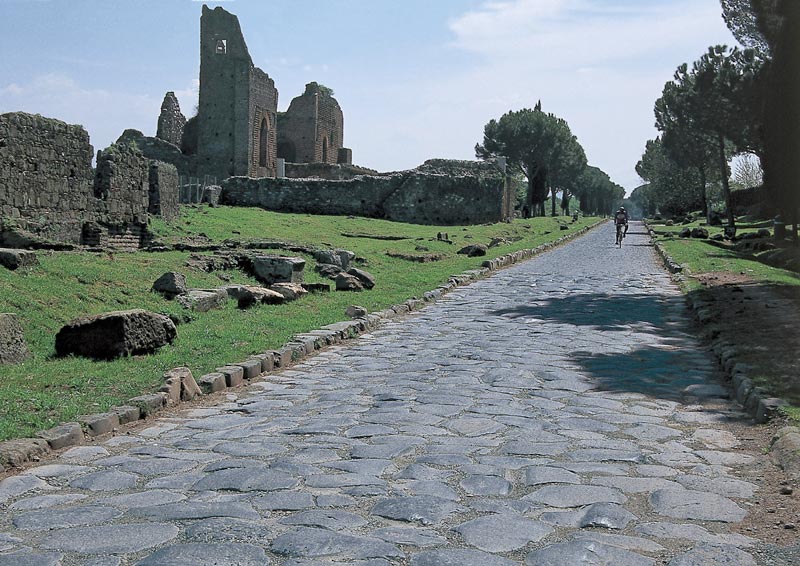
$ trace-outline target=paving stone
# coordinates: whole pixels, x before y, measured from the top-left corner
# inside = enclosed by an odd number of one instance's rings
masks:
[[[125,494],[103,498],[96,501],[98,503],[124,509],[155,506],[182,501],[186,499],[186,495],[172,491],[162,490],[149,490],[138,492]]]
[[[367,524],[367,521],[358,515],[349,512],[338,510],[329,510],[315,509],[292,514],[282,519],[278,522],[285,525],[297,525],[309,527],[315,527],[338,531],[349,529],[355,529]]]
[[[751,555],[731,545],[718,545],[702,544],[697,546],[688,552],[674,558],[669,562],[669,566],[725,566],[729,565],[744,566],[756,566],[756,562]]]
[[[298,479],[282,472],[253,468],[231,468],[213,472],[194,484],[193,489],[197,491],[214,490],[225,490],[245,492],[256,491],[272,491],[282,489],[292,489],[299,483]]]
[[[270,530],[264,525],[254,521],[231,518],[212,518],[191,523],[186,529],[186,538],[191,542],[214,543],[246,543],[260,545],[271,535]]]
[[[344,559],[353,558],[357,559],[378,558],[403,558],[404,554],[392,544],[386,542],[376,538],[349,535],[321,529],[301,527],[301,528],[279,536],[271,544],[271,551],[279,555],[290,557],[312,558],[330,556],[336,556]]]
[[[70,487],[92,491],[114,491],[133,488],[136,484],[139,477],[134,474],[113,470],[100,471],[84,475],[75,479],[70,482]]]
[[[42,478],[56,478],[74,475],[78,473],[85,472],[90,469],[86,466],[65,464],[49,464],[36,467],[27,470],[22,474],[33,475]]]
[[[20,476],[11,476],[0,481],[0,504],[4,503],[10,499],[14,498],[34,490],[49,490],[54,489],[48,483],[41,479],[32,475],[22,475]]]
[[[78,463],[88,463],[100,457],[106,456],[109,454],[107,449],[101,446],[81,446],[79,447],[71,448],[59,456],[59,460],[63,460]]]
[[[255,509],[281,511],[294,511],[303,510],[315,507],[314,497],[310,493],[301,492],[277,491],[259,497],[252,500]]]
[[[526,469],[526,485],[531,486],[554,483],[578,484],[582,483],[580,476],[563,468],[544,466],[537,466],[535,467],[530,467]]]
[[[336,488],[358,486],[386,486],[386,481],[369,475],[352,473],[341,473],[343,474],[317,475],[310,476],[305,479],[305,485],[309,487],[318,488]]]
[[[96,505],[89,505],[65,509],[48,509],[31,511],[15,515],[12,522],[16,528],[24,530],[48,530],[87,525],[96,525],[119,517],[122,513],[115,508]]]
[[[460,549],[451,549],[447,550],[434,550],[421,552],[412,556],[409,562],[410,566],[486,566],[491,564],[493,566],[514,566],[516,563],[502,557],[476,550]]]
[[[22,552],[23,551],[6,554],[0,554],[0,566],[59,566],[61,563],[62,555],[59,553]]]
[[[647,539],[622,535],[590,531],[584,531],[573,534],[573,540],[583,540],[592,541],[629,550],[650,553],[660,553],[666,551],[663,546],[653,541]]]
[[[485,476],[469,476],[461,481],[459,484],[469,495],[492,496],[507,496],[511,491],[513,486],[510,482],[502,478],[483,475]]]
[[[461,534],[466,543],[483,551],[495,553],[513,551],[521,548],[532,542],[538,542],[554,531],[551,527],[541,522],[527,519],[519,515],[505,514],[495,514],[472,520],[454,527],[453,530]]]
[[[727,522],[740,522],[747,513],[732,501],[719,495],[690,490],[663,489],[653,492],[649,498],[650,504],[657,513],[671,517],[681,519]]]
[[[661,489],[681,489],[681,484],[663,478],[653,477],[647,477],[643,478],[635,477],[605,476],[607,477],[593,477],[590,482],[594,485],[599,485],[616,488],[625,493],[649,493]]]
[[[371,514],[385,518],[408,522],[418,522],[423,525],[431,525],[440,523],[455,513],[463,511],[464,508],[450,501],[430,496],[411,496],[407,497],[397,497],[378,500],[372,509]]]
[[[578,526],[582,528],[591,527],[597,527],[621,530],[625,528],[630,522],[638,518],[621,506],[613,503],[595,503],[587,507],[583,516],[580,520]]]
[[[441,546],[447,543],[447,539],[439,535],[436,531],[428,529],[408,527],[389,527],[374,530],[371,534],[376,537],[390,543],[405,546],[412,546],[418,548],[426,548],[430,547]]]
[[[655,566],[654,560],[633,552],[617,547],[581,539],[551,545],[529,553],[526,558],[526,565],[531,566],[563,566],[567,564],[579,564],[583,566]]]
[[[613,488],[578,485],[580,486],[545,486],[527,495],[522,499],[555,507],[567,508],[572,507],[580,507],[597,503],[615,503],[622,504],[627,501],[627,497],[617,490]]]
[[[260,518],[259,514],[254,511],[250,505],[238,502],[220,502],[185,501],[177,503],[130,509],[125,516],[149,518],[167,520],[202,519],[220,517],[225,517],[256,520]]]
[[[263,548],[247,544],[219,543],[215,544],[189,543],[172,545],[161,549],[136,563],[136,566],[209,566],[221,564],[235,564],[239,566],[265,566],[273,563],[267,556]]]
[[[740,547],[745,547],[753,545],[756,541],[754,539],[738,534],[712,534],[706,529],[698,525],[690,524],[679,524],[659,522],[639,524],[635,529],[636,532],[645,536],[667,539],[682,539],[697,542],[707,542],[713,544],[730,544]]]
[[[729,477],[714,477],[712,478],[694,475],[680,475],[675,478],[676,482],[688,489],[713,493],[720,495],[737,498],[751,498],[758,488],[755,484]]]
[[[108,525],[99,525],[87,527],[77,527],[52,531],[41,542],[42,548],[71,552],[79,552],[83,554],[117,554],[138,552],[161,545],[172,540],[177,536],[179,531],[176,526],[164,523],[144,523],[142,524]]]
[[[19,500],[7,507],[11,510],[20,511],[43,509],[53,507],[87,499],[89,496],[82,494],[55,494],[51,495],[46,495],[30,497]]]

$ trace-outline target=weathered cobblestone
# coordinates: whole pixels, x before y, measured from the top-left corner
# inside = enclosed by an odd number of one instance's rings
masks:
[[[732,530],[758,498],[764,456],[742,451],[729,425],[744,416],[722,398],[713,359],[693,337],[681,295],[665,274],[636,224],[621,249],[614,248],[611,226],[604,226],[578,241],[455,290],[423,310],[372,329],[354,342],[325,349],[288,369],[282,360],[278,371],[218,406],[194,409],[154,421],[150,427],[66,452],[52,462],[0,482],[0,564],[192,564],[204,560],[261,564],[474,565],[537,564],[752,564],[755,541]],[[242,367],[220,369],[233,386],[243,381]]]

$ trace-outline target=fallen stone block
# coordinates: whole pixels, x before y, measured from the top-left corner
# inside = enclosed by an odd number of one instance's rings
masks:
[[[167,400],[167,395],[164,393],[156,393],[132,398],[127,401],[127,404],[139,408],[141,417],[144,418],[157,412],[166,406]]]
[[[229,285],[222,288],[228,295],[232,299],[236,300],[239,308],[246,308],[258,304],[281,304],[285,302],[284,296],[277,292],[264,287],[244,285]]]
[[[82,428],[79,423],[74,422],[70,423],[65,423],[49,429],[37,433],[37,436],[47,441],[51,449],[56,450],[63,448],[82,444],[84,440],[84,434]]]
[[[331,279],[335,279],[338,274],[344,271],[340,266],[329,264],[317,264],[314,269],[318,273],[322,276]]]
[[[290,283],[277,283],[270,286],[270,290],[278,293],[282,295],[286,301],[294,301],[309,293],[301,285]]]
[[[100,413],[78,417],[78,421],[84,426],[87,434],[93,437],[109,433],[119,426],[119,418],[117,413]]]
[[[253,275],[260,281],[269,285],[283,282],[300,284],[303,280],[303,274],[306,263],[304,259],[297,257],[271,256],[257,256],[252,258]]]
[[[363,317],[367,315],[367,309],[363,307],[355,305],[352,305],[346,308],[345,314],[350,318],[356,318]]]
[[[0,365],[21,363],[31,355],[24,337],[24,333],[16,315],[9,313],[0,313]]]
[[[211,372],[213,373],[206,374],[200,377],[198,381],[198,385],[205,394],[209,394],[224,390],[227,386],[226,376],[224,374],[217,372]]]
[[[164,374],[165,383],[169,383],[172,388],[171,382],[177,382],[177,397],[176,402],[181,401],[189,401],[202,394],[200,389],[193,377],[191,370],[187,367],[178,367],[170,370]]]
[[[24,438],[0,442],[0,466],[5,468],[14,467],[19,467],[26,462],[32,461],[36,461],[51,451],[48,441],[42,438]]]
[[[487,255],[488,249],[486,245],[480,244],[473,244],[464,247],[459,250],[456,254],[466,255],[469,257],[478,257]]]
[[[172,299],[177,296],[186,293],[188,289],[187,288],[185,276],[178,272],[166,272],[155,281],[151,290],[159,293],[168,299]]]
[[[236,387],[242,385],[244,381],[244,370],[241,366],[235,365],[231,365],[229,366],[224,366],[216,369],[216,371],[224,375],[226,380],[227,387]]]
[[[126,311],[118,311],[75,319],[61,329],[56,336],[55,343],[56,352],[60,357],[72,354],[97,359],[111,359],[128,355],[149,354],[161,347],[174,341],[177,333],[174,323],[166,316],[139,309]]]
[[[260,359],[250,359],[245,361],[233,364],[231,365],[241,367],[243,371],[243,377],[248,380],[252,379],[260,375],[261,371],[261,366],[262,364]]]
[[[358,278],[345,272],[337,274],[335,281],[336,289],[338,291],[360,291],[364,290],[364,286]]]
[[[176,297],[176,301],[185,308],[197,312],[207,312],[213,309],[223,308],[228,299],[228,293],[222,289],[210,290],[191,289],[185,293]]]
[[[321,283],[305,283],[301,284],[302,288],[311,293],[326,293],[331,291],[331,287],[329,284]]]
[[[0,248],[0,265],[10,270],[15,270],[21,267],[30,267],[39,263],[36,253],[32,251],[6,248]]]
[[[123,405],[109,408],[109,412],[114,413],[118,416],[120,425],[127,424],[139,420],[141,413],[139,408],[129,405]]]
[[[347,271],[348,274],[357,278],[365,289],[371,289],[375,287],[375,279],[373,275],[366,271],[356,268],[352,268]]]

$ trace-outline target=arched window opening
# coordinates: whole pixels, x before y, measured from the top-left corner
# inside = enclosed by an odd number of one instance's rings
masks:
[[[266,118],[263,118],[261,123],[259,137],[259,167],[267,167],[268,134],[269,134],[267,121]]]

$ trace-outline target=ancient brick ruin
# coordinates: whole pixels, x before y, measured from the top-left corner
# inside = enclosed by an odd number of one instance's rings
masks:
[[[203,6],[201,20],[201,52],[198,121],[197,174],[202,177],[207,175],[221,180],[231,176],[248,176],[253,177],[274,176],[276,171],[276,130],[278,93],[271,78],[252,63],[237,17],[218,7],[213,10]]]
[[[416,170],[374,175],[358,175],[348,180],[251,178],[233,177],[223,182],[220,203],[237,206],[254,206],[276,211],[300,213],[361,216],[420,224],[439,225],[472,224],[503,221],[513,216],[513,196],[505,175],[495,163],[441,160],[430,160]]]
[[[0,115],[0,243],[15,247],[37,246],[52,242],[93,245],[103,244],[137,247],[146,236],[147,213],[151,206],[167,217],[177,216],[177,171],[168,164],[158,164],[159,174],[153,177],[157,184],[151,185],[150,163],[134,146],[116,145],[98,153],[96,173],[92,166],[92,149],[87,131],[83,127],[36,115],[17,112]]]
[[[161,106],[161,111],[158,120],[156,137],[174,145],[180,147],[186,122],[186,118],[181,112],[179,103],[174,93],[171,91],[166,93]]]
[[[293,99],[287,111],[278,115],[278,156],[291,163],[352,163],[352,153],[348,150],[343,152],[343,129],[344,119],[342,110],[329,89],[313,82],[306,85],[305,93]]]

